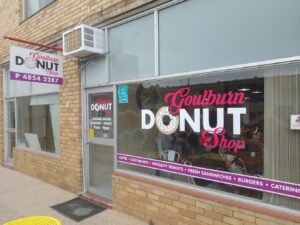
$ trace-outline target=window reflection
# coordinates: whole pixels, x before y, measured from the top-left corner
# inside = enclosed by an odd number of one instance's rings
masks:
[[[138,83],[128,85],[128,104],[118,104],[118,147],[119,153],[176,163],[183,165],[189,165],[195,168],[203,168],[233,174],[239,174],[253,177],[252,181],[244,178],[244,182],[250,184],[254,182],[261,186],[260,182],[253,179],[262,177],[280,181],[285,181],[296,184],[300,182],[298,174],[300,170],[298,153],[300,133],[289,129],[290,115],[295,114],[300,110],[297,100],[300,96],[300,91],[296,88],[300,81],[300,76],[297,75],[298,66],[281,66],[265,69],[221,74],[210,77],[190,77]],[[263,200],[263,201],[281,205],[286,205],[291,208],[300,208],[299,201],[297,199],[266,193],[254,189],[240,187],[232,182],[217,182],[207,179],[181,175],[175,172],[165,171],[162,166],[158,169],[152,169],[142,166],[135,166],[124,163],[119,163],[119,168],[132,170],[174,180]]]

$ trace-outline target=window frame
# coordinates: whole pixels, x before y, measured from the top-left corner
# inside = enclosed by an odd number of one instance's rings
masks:
[[[39,6],[38,7],[39,9],[35,12],[30,15],[29,14],[29,6],[28,1],[30,0],[22,0],[22,17],[23,21],[33,16],[42,10],[56,1],[57,0],[51,0],[51,2],[50,2],[44,6],[42,7],[40,6],[40,2],[38,2]]]
[[[20,146],[18,144],[18,120],[17,99],[23,98],[26,97],[41,96],[52,95],[57,95],[58,97],[58,101],[59,101],[59,94],[61,91],[60,86],[58,89],[52,90],[51,90],[32,92],[32,85],[30,88],[30,93],[26,93],[21,95],[13,90],[10,90],[10,82],[13,81],[9,79],[10,69],[9,62],[5,63],[7,64],[3,64],[2,68],[3,76],[3,90],[4,112],[5,112],[4,119],[4,124],[8,123],[7,118],[7,102],[14,100],[16,109],[15,112],[15,118],[16,122],[15,127],[15,135],[16,133],[15,142],[16,143],[14,147],[19,148],[24,148],[36,152],[49,155],[52,156],[58,156],[60,155],[61,145],[59,141],[58,149],[55,149],[55,152],[48,152],[43,150],[39,151],[35,150],[37,149],[32,149],[28,147]],[[4,137],[5,138],[4,142],[5,144],[5,148],[7,145],[7,139],[8,138]],[[57,121],[59,129],[59,134],[57,135],[60,135],[60,128],[59,121]],[[4,129],[4,134],[6,134],[6,127],[5,125],[3,131]],[[59,119],[59,114],[60,112],[58,110],[58,117]],[[58,102],[58,106],[59,106],[59,102]]]
[[[294,57],[283,58],[264,61],[255,62],[251,63],[234,65],[230,66],[214,68],[196,71],[186,72],[175,74],[167,75],[163,75],[156,77],[145,78],[125,81],[121,81],[112,83],[116,90],[118,85],[134,84],[135,83],[151,81],[164,81],[172,79],[172,80],[189,77],[199,77],[197,78],[212,76],[210,77],[218,76],[223,73],[236,72],[240,72],[257,69],[266,69],[270,67],[276,66],[291,65],[300,63],[300,56],[292,56]],[[298,210],[285,207],[264,202],[261,200],[229,193],[218,191],[204,187],[199,186],[195,187],[192,185],[176,181],[177,180],[167,179],[143,173],[128,169],[122,168],[118,165],[117,156],[119,150],[118,147],[118,133],[119,132],[115,131],[115,140],[116,140],[114,152],[115,152],[115,170],[120,172],[125,173],[131,176],[135,176],[140,177],[143,179],[157,180],[160,183],[170,185],[174,185],[180,188],[185,188],[203,193],[205,193],[225,199],[234,200],[241,202],[245,204],[260,204],[263,208],[273,210],[280,210],[286,213],[296,215],[300,215]],[[116,128],[117,130],[118,124],[118,104],[116,104],[114,115],[115,119],[114,118]],[[118,97],[116,94],[115,99],[116,103]]]
[[[42,148],[40,150],[29,147],[30,146],[23,146],[19,144],[19,135],[23,132],[19,132],[19,110],[16,110],[15,114],[16,118],[16,127],[15,131],[16,137],[16,143],[15,147],[20,148],[24,148],[39,152],[48,154],[53,155],[60,155],[60,147],[61,145],[59,141],[58,144],[58,149],[55,148],[55,143],[54,128],[51,123],[52,131],[53,141],[54,151],[55,152],[48,151]],[[34,94],[32,95],[21,96],[15,97],[15,103],[16,109],[17,109],[19,105],[20,99],[24,98],[40,96],[44,96],[57,95],[59,101],[59,93],[55,92],[57,93]],[[49,107],[47,111],[50,113],[50,122],[52,121],[51,114],[51,110],[50,108],[51,104],[42,104],[42,106],[47,106]],[[59,118],[59,111],[57,112],[58,116],[58,120]],[[57,124],[58,122],[58,128],[59,126],[59,121],[56,121]],[[59,131],[58,136],[60,135],[60,129],[57,131]],[[59,103],[58,101],[58,105],[59,107]],[[24,143],[27,145],[26,142]],[[31,123],[30,126],[32,125]],[[24,131],[23,134],[25,133]]]

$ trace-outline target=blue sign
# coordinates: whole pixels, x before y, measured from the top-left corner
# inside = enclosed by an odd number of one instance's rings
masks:
[[[118,94],[119,102],[120,104],[124,103],[128,103],[128,85],[122,85],[118,86]]]

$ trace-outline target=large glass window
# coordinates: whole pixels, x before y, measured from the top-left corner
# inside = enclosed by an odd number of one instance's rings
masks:
[[[241,72],[234,72],[198,77],[187,77],[127,84],[128,100],[124,103],[118,95],[118,167],[177,181],[261,200],[270,203],[291,208],[300,209],[300,176],[300,156],[299,152],[300,142],[300,92],[298,87],[300,84],[299,65],[285,65],[263,69],[249,70]]]
[[[110,77],[111,81],[116,81],[134,79],[145,77],[154,76],[154,19],[153,14],[140,18],[113,28],[109,30],[110,58]]]
[[[108,69],[106,65],[107,65],[108,57],[106,56],[101,56],[103,57],[96,58],[87,63],[87,64],[84,70],[85,78],[85,85],[88,86],[93,86],[96,84],[105,84],[109,82]]]
[[[24,19],[31,16],[40,10],[54,1],[56,0],[23,0],[23,7],[24,7],[23,11],[24,15]]]
[[[288,0],[284,1],[280,0],[253,0],[249,1],[229,0],[225,1],[211,0],[188,0],[174,6],[159,11],[159,50],[160,74],[164,75],[234,65],[295,56],[299,55],[298,41],[300,37],[300,27],[298,22],[300,19],[299,8],[300,10],[300,1],[294,0]]]
[[[58,94],[53,94],[49,95],[45,95],[24,97],[17,98],[17,119],[18,123],[17,128],[17,146],[28,147],[32,149],[37,150],[55,153],[59,152],[59,134],[58,111],[59,107],[58,102]]]

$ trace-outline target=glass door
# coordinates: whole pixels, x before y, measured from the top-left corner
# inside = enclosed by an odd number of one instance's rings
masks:
[[[114,162],[113,161],[114,157],[113,150],[113,146],[102,145],[98,144],[89,144],[89,184],[88,191],[89,191],[107,199],[112,199],[112,174],[114,166]]]
[[[16,145],[16,119],[15,114],[16,112],[15,101],[14,99],[10,100],[12,99],[8,100],[6,100],[5,127],[5,161],[8,162],[12,162],[13,160],[13,149]]]
[[[114,167],[114,115],[113,92],[112,87],[105,87],[87,91],[87,135],[87,147],[88,149],[86,173],[87,177],[87,190],[100,196],[110,199],[112,198],[112,174]]]

